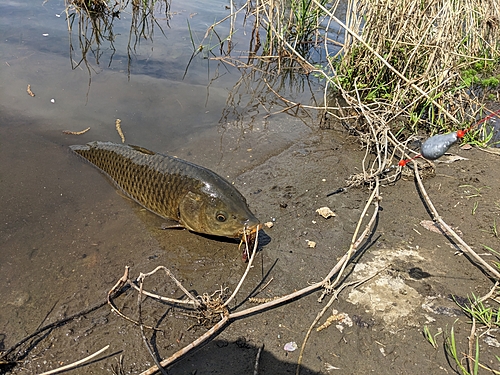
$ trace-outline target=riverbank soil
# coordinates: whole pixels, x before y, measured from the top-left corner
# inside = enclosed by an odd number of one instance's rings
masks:
[[[61,319],[103,300],[128,265],[133,278],[162,266],[168,267],[186,288],[198,296],[235,288],[245,269],[238,243],[200,236],[183,230],[161,230],[162,220],[119,195],[100,173],[71,154],[66,146],[80,142],[38,132],[16,123],[17,128],[0,125],[1,241],[2,310],[0,318],[0,350],[4,350],[40,326]],[[446,353],[445,344],[453,327],[460,360],[468,350],[471,325],[454,300],[467,304],[467,296],[482,296],[489,292],[494,283],[446,236],[427,222],[432,220],[410,174],[395,183],[381,188],[380,212],[374,228],[345,274],[344,284],[375,274],[361,286],[344,288],[319,323],[333,314],[338,318],[326,329],[312,331],[303,355],[301,374],[453,374],[457,365]],[[370,191],[364,186],[326,197],[328,193],[344,186],[346,178],[360,172],[364,153],[357,140],[340,129],[316,131],[245,171],[229,176],[262,222],[273,222],[273,228],[266,228],[262,248],[232,308],[241,309],[252,306],[245,297],[272,298],[290,293],[322,280],[347,250]],[[320,304],[320,290],[283,305],[233,322],[211,341],[188,354],[168,369],[170,374],[253,374],[257,352],[264,345],[259,361],[259,374],[295,374],[301,344],[310,325],[331,297],[327,295]],[[76,361],[110,344],[108,351],[74,372],[80,374],[137,374],[155,364],[144,345],[139,327],[112,312],[106,306],[55,329],[23,346],[12,374],[40,373]],[[430,197],[443,219],[489,263],[498,260],[484,246],[499,251],[500,195],[499,156],[474,148],[465,151],[454,145],[449,151],[464,158],[450,163],[435,163],[435,175],[423,180]],[[142,301],[142,320],[157,329],[144,332],[162,359],[167,357],[205,333],[208,328],[189,311],[147,298]],[[499,371],[499,332],[494,330],[479,337],[480,363]],[[168,297],[181,298],[182,292],[163,272],[147,278],[143,288]],[[131,319],[138,319],[137,293],[130,288],[115,300],[116,306]],[[316,213],[316,209],[327,205],[337,216],[325,219]],[[436,338],[436,349],[423,336],[424,325]],[[285,343],[296,342],[299,348],[291,353],[284,350]],[[362,225],[362,231],[373,211],[369,210]],[[224,175],[217,165],[205,165]]]

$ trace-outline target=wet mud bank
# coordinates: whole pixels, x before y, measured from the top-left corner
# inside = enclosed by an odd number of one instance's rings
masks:
[[[236,242],[204,237],[181,230],[161,230],[162,220],[120,196],[103,176],[71,154],[64,141],[58,142],[40,132],[30,130],[29,124],[9,119],[9,126],[0,125],[1,243],[0,273],[5,283],[0,293],[3,304],[0,320],[0,350],[4,350],[37,327],[79,311],[103,299],[129,265],[132,278],[163,264],[194,294],[213,293],[225,288],[234,289],[245,269]],[[304,352],[302,374],[328,374],[339,370],[346,374],[431,374],[452,372],[441,343],[436,350],[421,335],[424,324],[434,332],[454,326],[458,346],[467,351],[468,319],[451,298],[486,294],[492,282],[441,233],[430,230],[425,221],[431,219],[410,176],[382,189],[379,216],[374,229],[346,275],[346,282],[377,274],[359,287],[343,289],[320,323],[333,313],[348,317],[318,332],[314,329]],[[233,305],[241,309],[252,305],[244,299],[250,295],[268,299],[287,294],[323,279],[346,251],[370,190],[356,187],[329,197],[325,195],[345,185],[345,180],[359,170],[364,153],[357,141],[340,130],[324,130],[311,133],[282,151],[255,164],[244,173],[230,176],[261,222],[274,222],[274,227],[264,229],[269,239],[257,256],[255,264]],[[252,374],[257,352],[264,345],[259,362],[259,374],[294,374],[300,351],[286,352],[283,345],[294,341],[300,346],[309,327],[329,297],[319,304],[320,290],[276,308],[234,321],[210,342],[175,363],[169,370],[171,374]],[[53,330],[26,348],[12,374],[40,373],[87,356],[105,346],[111,347],[97,360],[75,371],[80,374],[112,373],[122,355],[124,374],[138,374],[154,364],[144,345],[139,328],[115,314],[106,306]],[[482,244],[498,249],[500,242],[491,229],[500,218],[498,156],[475,149],[464,151],[455,146],[450,151],[467,159],[449,163],[436,163],[436,175],[423,181],[440,215],[478,252],[483,254]],[[146,298],[142,305],[143,322],[160,330],[147,332],[162,359],[184,347],[208,330],[187,311]],[[171,280],[159,273],[146,280],[145,288],[163,296],[179,297],[183,294]],[[125,315],[137,319],[137,293],[130,289],[114,301]],[[495,350],[480,338],[482,363],[495,366]],[[326,205],[337,215],[325,220],[315,210]],[[272,279],[269,285],[257,294],[261,287]],[[492,255],[483,255],[488,260],[495,261]]]

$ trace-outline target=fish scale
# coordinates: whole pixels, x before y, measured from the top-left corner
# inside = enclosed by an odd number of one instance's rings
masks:
[[[248,207],[245,199],[234,186],[211,170],[183,160],[154,152],[135,146],[130,146],[106,142],[92,142],[85,145],[75,145],[69,147],[76,153],[91,163],[110,178],[124,193],[147,209],[164,218],[174,219],[186,228],[196,232],[229,237],[241,237],[244,228],[254,228],[260,224]]]
[[[183,175],[192,174],[188,164],[183,161],[179,163],[176,159],[162,154],[162,160],[158,160],[158,154],[152,155],[142,153],[129,146],[122,146],[111,143],[98,142],[87,146],[70,146],[74,151],[87,160],[103,172],[120,188],[130,197],[145,207],[164,218],[178,219],[178,212],[172,208],[178,206],[178,201],[184,191],[190,188],[199,188],[199,180],[190,180],[192,187],[182,181]],[[182,174],[178,164],[182,164]],[[169,181],[164,181],[167,174]]]

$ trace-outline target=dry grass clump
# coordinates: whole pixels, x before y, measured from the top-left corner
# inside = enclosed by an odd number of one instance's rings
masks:
[[[401,169],[396,167],[401,158],[416,155],[408,146],[412,134],[420,130],[430,134],[471,127],[483,114],[486,98],[492,86],[498,91],[499,78],[497,65],[500,60],[500,4],[495,0],[351,0],[346,2],[319,0],[291,0],[286,2],[277,0],[249,0],[239,9],[231,12],[227,19],[231,19],[231,25],[239,12],[246,9],[245,22],[252,27],[247,63],[234,63],[237,67],[251,68],[275,76],[277,72],[292,72],[317,77],[324,85],[323,103],[316,106],[328,116],[338,119],[357,135],[366,147],[366,156],[363,162],[363,173],[352,177],[352,185],[373,184],[376,176],[387,183],[396,180]],[[278,86],[268,88],[287,104],[284,110],[309,108],[313,106],[284,98]],[[235,61],[228,49],[225,61]],[[272,78],[262,80],[269,86]],[[231,26],[229,35],[233,35],[235,27]]]
[[[97,16],[101,15],[106,14],[111,10],[111,8],[106,0],[67,0],[67,6],[71,6],[75,9],[84,11],[88,14]],[[117,2],[115,2],[115,6],[120,4]]]
[[[462,80],[462,73],[472,66],[490,66],[500,59],[500,6],[496,0],[433,0],[419,1],[412,0],[372,1],[362,0],[349,2],[347,27],[353,32],[347,31],[342,52],[328,56],[328,67],[336,74],[334,78],[346,99],[368,103],[377,103],[381,109],[391,112],[384,116],[390,121],[395,115],[407,114],[413,127],[419,122],[432,132],[461,123],[472,123],[479,107],[474,96],[475,92]],[[359,35],[360,39],[353,37],[353,33]]]
[[[234,25],[237,14],[245,11],[245,23],[252,26],[247,65],[259,61],[257,68],[262,71],[262,61],[273,65],[273,72],[292,67],[294,72],[317,75],[326,83],[324,108],[328,111],[336,105],[330,101],[332,91],[342,96],[350,108],[354,108],[358,114],[381,116],[382,122],[388,123],[397,118],[406,120],[406,127],[413,131],[418,129],[434,132],[472,123],[481,107],[478,103],[479,97],[486,93],[485,88],[498,85],[498,76],[491,80],[483,79],[493,74],[496,65],[500,60],[500,4],[495,0],[351,0],[346,2],[321,0],[249,0],[223,20],[212,26],[209,31],[226,19],[231,19],[229,40],[235,31]],[[332,111],[336,117],[339,112]],[[484,84],[478,85],[478,79]]]

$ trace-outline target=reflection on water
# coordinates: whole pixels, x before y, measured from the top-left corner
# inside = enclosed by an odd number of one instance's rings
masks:
[[[94,60],[96,65],[101,65],[101,57],[107,49],[110,53],[108,66],[112,65],[112,60],[116,50],[114,43],[118,36],[114,30],[115,21],[119,19],[122,13],[129,13],[129,26],[127,50],[128,66],[128,73],[131,74],[131,55],[136,52],[142,40],[153,43],[155,27],[160,30],[162,34],[166,36],[160,21],[165,21],[168,27],[171,15],[169,2],[165,0],[153,0],[141,2],[126,0],[108,4],[104,2],[90,2],[70,0],[64,11],[68,25],[70,55],[73,69],[84,64],[91,75],[91,68],[89,60]],[[118,27],[123,28],[125,23],[117,21]],[[163,18],[157,18],[157,14],[161,14]],[[78,55],[80,57],[75,60],[74,55]]]
[[[163,138],[163,148],[150,143],[144,145],[153,148],[172,151],[189,138],[216,136],[218,124],[240,126],[257,121],[260,128],[272,132],[269,124],[278,123],[286,117],[267,119],[266,115],[279,113],[291,105],[276,98],[276,91],[288,90],[288,98],[298,101],[308,100],[316,89],[303,86],[308,81],[276,74],[265,81],[259,74],[249,73],[243,78],[236,68],[222,59],[214,60],[216,47],[228,32],[227,22],[207,34],[207,29],[215,20],[224,18],[229,12],[226,1],[203,1],[178,4],[160,1],[152,8],[146,8],[147,13],[135,11],[131,2],[126,7],[108,10],[108,18],[90,17],[64,6],[64,2],[51,0],[40,6],[21,1],[0,4],[1,17],[0,34],[0,56],[3,61],[0,95],[1,103],[11,110],[22,112],[30,117],[40,119],[47,130],[79,130],[91,126],[90,139],[116,139],[111,126],[120,117],[129,142],[141,144]],[[232,35],[233,54],[249,45],[248,36],[242,32]],[[25,88],[28,83],[37,97],[31,99],[25,96]],[[191,59],[201,45],[202,50]],[[289,132],[297,132],[291,126]]]

